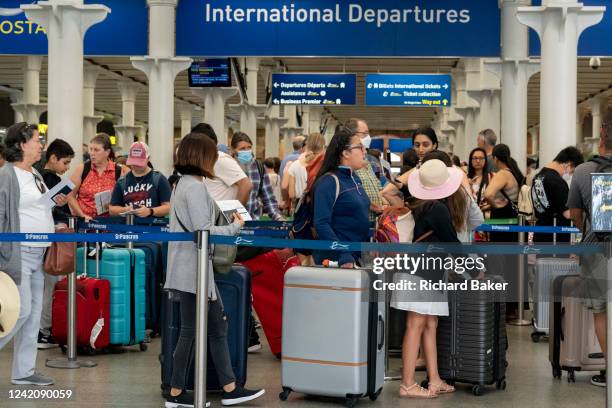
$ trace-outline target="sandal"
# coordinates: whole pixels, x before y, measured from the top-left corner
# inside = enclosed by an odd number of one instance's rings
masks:
[[[448,384],[443,381],[440,381],[440,382],[436,384],[432,383],[429,383],[429,388],[427,388],[436,394],[444,394],[451,393],[455,392],[455,387]]]
[[[421,387],[418,383],[414,383],[412,386],[408,387],[403,384],[400,384],[400,388],[399,397],[403,398],[431,399],[439,397],[437,394],[428,389]],[[416,388],[416,393],[410,391]]]

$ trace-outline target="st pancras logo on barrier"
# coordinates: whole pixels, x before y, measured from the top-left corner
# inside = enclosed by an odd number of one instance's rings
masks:
[[[333,250],[338,250],[336,249],[344,250],[348,250],[349,248],[349,246],[344,244],[342,244],[336,241],[335,241],[331,244],[330,249]]]
[[[237,237],[235,240],[235,245],[240,245],[244,246],[247,245],[251,245],[253,244],[253,240],[249,240],[241,237]]]

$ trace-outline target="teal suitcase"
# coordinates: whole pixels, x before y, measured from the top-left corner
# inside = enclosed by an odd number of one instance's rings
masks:
[[[143,251],[139,249],[111,248],[102,249],[99,265],[99,277],[95,258],[87,257],[87,276],[96,277],[110,281],[110,345],[132,345],[139,344],[142,351],[146,351],[145,336],[146,293],[145,288],[145,256]],[[77,274],[83,273],[84,250],[81,246],[77,251]]]

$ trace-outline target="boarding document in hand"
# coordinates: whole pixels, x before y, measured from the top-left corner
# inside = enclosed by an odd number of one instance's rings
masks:
[[[246,209],[239,200],[224,200],[216,202],[220,210],[224,215],[229,224],[233,222],[233,213],[238,212],[242,217],[246,221],[251,221],[252,219],[250,215]]]
[[[68,195],[76,186],[67,178],[62,177],[61,181],[52,188],[42,195],[40,199],[40,203],[50,208],[57,206],[56,199],[59,194]]]
[[[111,200],[112,192],[111,190],[108,190],[95,194],[95,199],[96,211],[98,215],[100,215],[108,213]]]

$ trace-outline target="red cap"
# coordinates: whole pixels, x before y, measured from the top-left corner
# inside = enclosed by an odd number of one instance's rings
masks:
[[[146,167],[149,161],[149,149],[147,145],[143,142],[136,142],[131,145],[129,150],[128,157],[126,164],[141,167]]]

